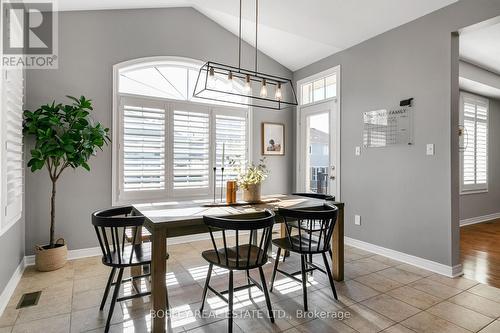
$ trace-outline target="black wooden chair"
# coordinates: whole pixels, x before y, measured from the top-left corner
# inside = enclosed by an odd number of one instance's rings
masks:
[[[151,274],[144,274],[131,277],[127,279],[123,279],[124,269],[129,267],[151,265],[151,242],[144,243],[138,238],[136,230],[142,226],[145,218],[142,216],[133,215],[133,208],[130,206],[98,211],[92,214],[92,223],[95,229],[100,246],[103,254],[102,259],[103,264],[112,268],[109,276],[104,294],[101,302],[100,309],[102,312],[112,285],[114,289],[106,324],[105,332],[108,332],[112,316],[116,302],[150,295],[151,291],[141,292],[136,286],[135,281],[142,278],[146,278]],[[118,298],[121,284],[132,281],[132,286],[135,290],[134,294]],[[132,235],[130,241],[127,241],[127,234]],[[113,281],[117,270],[118,274],[115,282]],[[165,258],[168,259],[168,253]]]
[[[232,332],[233,322],[233,304],[234,292],[255,286],[257,287],[264,293],[269,316],[272,323],[274,323],[274,317],[272,312],[270,299],[264,274],[262,267],[268,260],[267,252],[272,238],[272,228],[275,221],[273,212],[266,210],[263,217],[252,219],[233,219],[204,216],[204,223],[208,226],[213,246],[213,249],[202,252],[202,256],[209,264],[208,272],[202,297],[202,301],[200,312],[202,312],[205,304],[208,289],[229,304],[228,327],[228,332]],[[220,292],[214,289],[210,285],[210,278],[212,273],[213,265],[229,270],[229,286],[228,290]],[[233,285],[233,270],[240,271],[246,271],[247,280],[247,284],[235,288]],[[260,277],[260,284],[251,277],[249,273],[250,269],[258,269]],[[228,230],[234,234],[234,241],[229,242]],[[216,238],[213,234],[218,234],[220,231],[222,238]],[[223,294],[228,294],[227,299]]]
[[[297,193],[293,193],[293,195],[301,196],[306,197],[318,199],[328,201],[335,201],[335,196],[327,194],[308,192],[299,192]],[[288,251],[285,251],[285,255],[283,257],[283,262],[285,262],[285,260],[288,255]],[[312,255],[309,255],[309,262],[312,262]],[[332,256],[332,252],[330,247],[329,251],[330,257]]]
[[[301,283],[303,291],[303,300],[304,310],[308,312],[307,295],[307,279],[306,274],[315,270],[319,270],[328,276],[332,290],[335,299],[338,299],[326,253],[331,249],[331,240],[338,214],[338,209],[334,206],[326,203],[322,206],[315,209],[289,209],[279,208],[279,214],[284,220],[286,227],[286,237],[272,240],[272,243],[278,247],[271,280],[270,292],[272,292],[277,271],[288,277]],[[288,273],[278,268],[279,260],[282,249],[299,254],[301,259],[301,268],[298,272]],[[307,260],[307,256],[321,254],[325,265],[325,270],[313,263],[312,260]],[[296,275],[301,274],[301,280]]]
[[[335,201],[335,196],[333,196],[328,194],[324,194],[308,192],[306,193],[293,193],[293,195],[301,196],[306,197],[314,198],[329,201]]]

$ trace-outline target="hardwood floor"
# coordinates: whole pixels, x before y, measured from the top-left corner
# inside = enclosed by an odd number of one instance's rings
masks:
[[[500,219],[492,221],[468,226],[462,227],[460,231],[461,235],[461,260],[463,265],[464,277],[499,288],[500,286]]]

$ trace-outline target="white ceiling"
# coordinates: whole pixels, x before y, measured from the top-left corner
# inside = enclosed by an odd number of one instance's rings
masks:
[[[469,62],[494,72],[500,75],[500,23],[465,32],[460,35],[460,57]]]
[[[441,8],[458,0],[347,0],[268,0],[259,2],[259,49],[291,70],[296,70],[332,54],[350,47],[370,38]],[[236,35],[238,31],[238,0],[59,0],[60,11],[132,8],[193,7]],[[243,0],[243,39],[254,45],[254,21],[255,5],[254,0]]]
[[[459,85],[461,89],[469,92],[478,94],[487,97],[491,97],[496,99],[500,99],[500,89],[491,86],[475,81],[463,77],[459,77]]]

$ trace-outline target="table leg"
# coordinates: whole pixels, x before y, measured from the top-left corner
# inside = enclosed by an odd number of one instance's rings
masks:
[[[166,229],[158,229],[152,231],[152,250],[151,279],[152,281],[151,286],[152,308],[151,316],[152,332],[155,333],[165,333],[167,311],[166,304],[167,295],[166,282]]]
[[[338,218],[333,232],[332,239],[332,272],[333,278],[337,281],[344,281],[344,205],[336,205],[339,209]]]
[[[284,221],[281,223],[280,224],[280,238],[283,238],[287,236],[286,231],[286,225]],[[291,253],[287,250],[286,249],[283,253],[284,258],[285,257],[288,257],[290,254]]]
[[[135,242],[135,244],[140,244],[142,241],[142,227],[135,227],[132,229],[134,234],[135,233],[136,233]],[[137,276],[142,275],[142,267],[140,266],[134,266],[132,267],[131,268],[131,276]],[[136,280],[133,280],[133,284],[135,285],[136,290],[140,290],[140,281]]]

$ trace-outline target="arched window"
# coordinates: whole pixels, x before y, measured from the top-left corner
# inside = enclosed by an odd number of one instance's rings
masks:
[[[203,63],[192,60],[184,60],[156,61],[127,66],[119,70],[119,93],[162,98],[220,105],[230,105],[236,107],[246,107],[239,104],[232,104],[193,97],[193,93],[198,79],[199,70]],[[231,85],[231,89],[240,94],[244,94],[244,85],[235,81]],[[224,98],[233,98],[234,103],[243,102],[244,97],[236,95],[230,96],[224,93]],[[226,84],[225,81],[220,79],[216,76],[214,84],[221,89],[220,85]],[[218,92],[207,92],[207,97],[217,97]]]
[[[202,62],[184,58],[163,57],[159,58],[139,59],[115,65],[114,73],[113,166],[113,204],[133,202],[161,200],[186,197],[208,197],[213,195],[213,166],[218,168],[216,183],[220,186],[220,171],[224,149],[225,176],[234,178],[234,171],[228,168],[229,161],[234,160],[243,166],[248,158],[248,109],[228,103],[224,104],[193,98],[193,92]],[[232,89],[241,89],[237,85]]]

